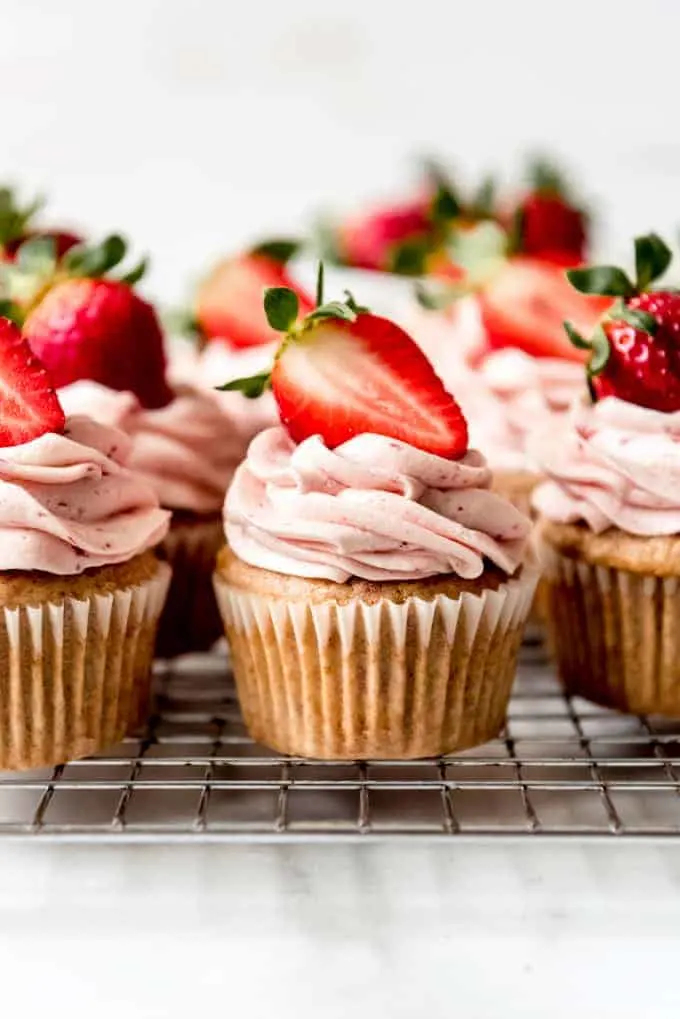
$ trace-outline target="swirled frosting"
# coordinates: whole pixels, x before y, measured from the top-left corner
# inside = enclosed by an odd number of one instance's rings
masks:
[[[70,417],[63,434],[48,433],[23,445],[0,448],[0,570],[36,570],[59,575],[77,575],[86,569],[123,562],[158,544],[167,533],[169,514],[160,508],[156,494],[145,481],[125,466],[131,443],[123,433],[83,417]]]
[[[554,428],[533,443],[534,455],[549,479],[534,492],[534,506],[548,519],[562,523],[584,522],[597,534],[613,526],[634,535],[650,536],[680,533],[680,412],[664,413],[644,408],[610,397],[590,406],[580,405],[575,408],[570,425]]]
[[[491,474],[481,453],[470,451],[460,461],[449,461],[390,438],[372,434],[359,435],[331,451],[317,435],[296,446],[282,427],[261,432],[251,443],[246,460],[237,471],[225,503],[225,524],[228,543],[236,554],[247,563],[280,573],[343,582],[352,577],[376,581],[418,579],[451,572],[466,580],[480,576],[487,560],[512,575],[522,560],[531,523],[504,499],[490,491]]]
[[[85,411],[98,420],[114,425],[127,433],[133,440],[128,465],[153,486],[163,507],[203,514],[218,512],[221,508],[226,490],[237,466],[243,458],[252,434],[250,429],[228,412],[217,394],[188,385],[176,388],[175,399],[159,410],[144,410],[131,393],[117,393],[90,381],[83,381],[58,391],[66,413],[74,410]]]

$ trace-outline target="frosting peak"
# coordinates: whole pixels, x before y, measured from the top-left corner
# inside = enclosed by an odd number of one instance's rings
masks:
[[[77,574],[86,569],[125,561],[159,543],[167,531],[169,514],[161,510],[153,490],[124,465],[130,450],[130,441],[123,433],[83,417],[70,417],[63,435],[48,433],[26,444],[0,449],[0,570],[38,570],[55,574]]]
[[[487,559],[511,575],[521,562],[530,526],[529,520],[490,490],[491,474],[482,455],[472,450],[460,461],[449,461],[390,438],[371,434],[359,435],[331,451],[317,435],[296,446],[282,427],[261,432],[251,443],[246,460],[237,471],[225,504],[226,537],[235,554],[250,564],[283,573],[342,582],[353,576],[368,580],[418,579],[451,572],[468,579],[481,575]]]
[[[538,489],[534,497],[536,507],[548,518],[558,522],[585,522],[596,534],[614,526],[633,535],[664,535],[680,533],[680,412],[666,413],[639,407],[611,397],[590,406],[577,406],[567,435],[564,428],[551,430],[534,443],[534,454],[550,480]]]

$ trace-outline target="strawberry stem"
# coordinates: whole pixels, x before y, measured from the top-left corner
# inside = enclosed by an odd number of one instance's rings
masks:
[[[317,272],[316,293],[316,308],[320,307],[323,303],[324,291],[324,279],[325,269],[323,260],[320,259]]]

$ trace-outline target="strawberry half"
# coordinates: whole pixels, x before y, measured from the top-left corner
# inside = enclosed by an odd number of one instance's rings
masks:
[[[293,291],[280,288],[266,291],[265,309],[272,328],[286,335],[276,356],[272,372],[226,384],[222,389],[237,389],[254,398],[270,384],[285,426],[296,443],[318,434],[331,449],[360,434],[373,433],[397,439],[428,452],[451,459],[462,457],[468,449],[467,423],[456,401],[450,396],[423,353],[401,327],[358,306],[349,293],[345,302],[323,303],[321,272],[317,308],[298,322],[299,302]]]
[[[297,248],[297,242],[274,241],[263,244],[248,252],[219,262],[200,287],[196,295],[194,315],[197,330],[203,339],[209,341],[218,339],[235,348],[246,348],[270,344],[278,339],[276,332],[270,327],[263,309],[263,294],[267,288],[284,287],[295,291],[305,314],[313,309],[313,302],[302,289],[294,285],[286,269],[286,264]]]
[[[6,318],[0,318],[0,447],[13,446],[28,442],[50,432],[62,433],[65,426],[65,417],[52,383],[44,367],[34,355],[16,325]]]
[[[571,341],[578,349],[589,351],[588,372],[591,391],[595,399],[613,396],[639,406],[664,412],[680,411],[680,293],[673,290],[648,290],[649,286],[666,271],[672,260],[671,251],[659,236],[651,234],[635,239],[636,279],[633,283],[621,269],[611,266],[572,270],[567,274],[574,287],[585,293],[605,294],[617,300],[589,338],[585,338],[571,321],[564,326]]]
[[[583,360],[583,354],[570,343],[564,332],[563,321],[569,318],[579,331],[590,332],[608,305],[610,300],[578,294],[569,284],[563,267],[519,256],[509,258],[479,291],[478,301],[489,348],[493,350],[514,347],[536,358],[561,358],[567,360]]]
[[[115,390],[131,390],[146,408],[157,408],[166,405],[173,396],[167,383],[163,333],[154,309],[136,293],[134,286],[146,267],[145,259],[131,271],[116,278],[109,275],[125,256],[126,246],[122,238],[113,235],[97,246],[72,248],[63,259],[58,260],[53,240],[43,237],[32,239],[19,248],[15,264],[1,266],[5,290],[10,296],[9,309],[15,319],[23,323],[23,333],[33,351],[46,367],[55,385],[59,388],[82,379],[90,379]]]

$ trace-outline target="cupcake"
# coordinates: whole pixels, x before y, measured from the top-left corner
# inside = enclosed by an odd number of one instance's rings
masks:
[[[568,691],[622,711],[680,716],[680,363],[676,339],[680,329],[680,296],[673,291],[647,289],[668,267],[671,253],[659,238],[654,235],[636,240],[637,279],[634,284],[620,269],[607,268],[573,271],[570,278],[579,288],[620,298],[589,340],[568,329],[575,343],[591,349],[589,372],[592,402],[577,407],[568,427],[556,428],[536,441],[535,454],[549,480],[537,490],[533,499],[540,516],[538,536],[548,591],[548,622],[559,671]]]
[[[116,279],[113,275],[125,254],[125,244],[114,236],[97,247],[72,249],[63,261],[46,266],[37,281],[29,273],[35,261],[24,257],[6,271],[9,292],[22,295],[23,332],[34,351],[47,367],[68,413],[85,413],[103,423],[123,429],[134,440],[128,464],[153,486],[164,508],[173,511],[172,524],[161,551],[173,567],[173,580],[158,634],[158,653],[165,658],[187,651],[206,651],[222,633],[211,581],[215,555],[222,541],[220,511],[227,485],[251,438],[227,415],[214,396],[196,388],[172,389],[167,380],[163,335],[154,308],[140,297],[133,284],[140,277],[141,267]]]
[[[269,379],[258,378],[261,387],[270,383],[284,423],[255,437],[224,503],[227,546],[220,554],[214,581],[228,636],[239,697],[248,729],[256,740],[287,754],[323,759],[412,758],[449,753],[494,738],[503,724],[524,624],[535,588],[535,570],[524,562],[530,521],[490,489],[491,475],[482,454],[469,449],[465,418],[413,341],[396,325],[357,306],[352,298],[319,306],[300,322],[295,295],[282,289],[266,292],[265,303],[272,325],[286,334]]]
[[[464,295],[456,300],[458,311],[437,308],[448,295],[420,295],[432,310],[419,312],[414,337],[425,350],[446,386],[460,394],[461,406],[469,421],[471,442],[484,450],[493,471],[495,488],[525,512],[529,509],[531,492],[541,478],[528,450],[528,436],[565,415],[574,399],[584,391],[584,353],[573,346],[564,332],[563,321],[569,318],[581,332],[590,332],[610,300],[575,292],[565,278],[568,253],[543,259],[513,251],[508,236],[496,225],[487,223],[459,235],[453,247],[457,258],[468,274],[464,284],[457,284],[450,293]]]
[[[158,632],[157,655],[168,659],[187,652],[208,651],[222,634],[222,626],[213,591],[212,578],[216,556],[224,541],[221,512],[226,491],[236,468],[243,458],[252,434],[228,415],[217,394],[188,386],[180,387],[166,406],[153,410],[142,408],[132,393],[117,393],[90,381],[80,381],[58,392],[67,412],[87,411],[124,431],[132,441],[128,464],[155,492],[163,507],[172,511],[171,525],[159,552],[173,566],[173,578]]]
[[[100,751],[120,740],[148,708],[155,633],[171,572],[152,552],[167,532],[169,514],[160,509],[154,490],[125,466],[130,444],[125,434],[84,417],[66,418],[46,374],[13,324],[0,318],[0,598],[0,770],[54,765]]]

